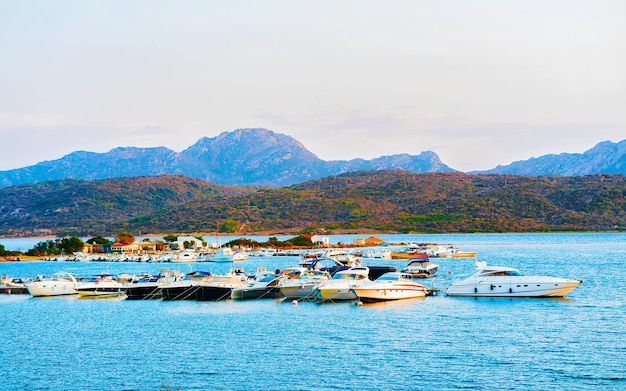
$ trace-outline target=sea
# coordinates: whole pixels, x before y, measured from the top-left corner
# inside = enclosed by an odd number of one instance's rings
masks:
[[[1,388],[10,390],[430,390],[626,390],[626,233],[554,233],[544,234],[377,235],[390,243],[428,243],[451,244],[464,251],[476,251],[477,258],[433,259],[440,266],[437,276],[423,281],[427,287],[441,290],[436,296],[378,304],[296,302],[276,300],[206,302],[184,301],[131,301],[118,298],[93,300],[74,297],[32,298],[27,295],[0,295]],[[584,281],[564,298],[541,299],[523,298],[468,298],[444,296],[443,289],[473,272],[476,261],[517,268],[528,274],[558,276]],[[247,261],[234,264],[85,263],[40,261],[0,263],[0,274],[27,278],[66,270],[81,276],[102,272],[153,273],[164,267],[184,271],[200,270],[223,274],[235,265],[252,274],[259,266],[271,269],[297,265],[297,257],[250,257]],[[363,259],[369,265],[406,266],[406,260]],[[351,243],[356,236],[331,236],[331,243]],[[14,244],[0,238],[0,243],[10,250]]]

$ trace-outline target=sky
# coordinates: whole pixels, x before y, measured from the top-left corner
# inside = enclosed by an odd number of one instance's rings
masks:
[[[180,152],[202,138],[237,129],[261,127],[291,136],[323,160],[370,159],[385,155],[434,151],[446,165],[461,171],[484,170],[551,153],[582,153],[602,141],[626,140],[626,0],[418,0],[398,1],[344,0],[286,1],[138,0],[134,1],[0,0],[0,170],[19,168],[62,157],[74,151],[106,152],[117,147],[165,147]]]

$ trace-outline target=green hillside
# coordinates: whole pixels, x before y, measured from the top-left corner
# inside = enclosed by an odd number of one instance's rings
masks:
[[[329,177],[285,188],[240,188],[221,186],[183,177],[171,176],[120,179],[97,181],[62,181],[0,189],[0,234],[26,234],[48,230],[55,234],[112,235],[122,230],[138,233],[171,233],[214,232],[217,226],[222,231],[246,233],[264,231],[303,231],[321,229],[367,229],[391,232],[528,232],[582,230],[620,230],[626,226],[626,181],[623,175],[599,175],[580,177],[535,177],[504,175],[473,175],[458,173],[434,173],[418,174],[401,171],[368,171]]]

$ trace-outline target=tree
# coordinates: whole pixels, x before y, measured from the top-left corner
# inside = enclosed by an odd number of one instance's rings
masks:
[[[0,256],[4,255],[5,253],[5,248],[1,243],[0,245]]]
[[[163,237],[163,240],[167,242],[176,242],[178,240],[178,236],[174,235],[167,235]]]
[[[299,236],[289,239],[288,242],[295,246],[308,247],[313,247],[313,244],[310,238],[305,236],[299,235]]]
[[[233,233],[239,231],[241,225],[239,221],[236,221],[232,219],[227,219],[219,225],[219,232]]]
[[[61,239],[60,247],[63,252],[67,254],[73,253],[82,251],[84,246],[84,242],[78,237],[73,236],[69,238],[65,238]]]
[[[116,237],[116,241],[123,244],[131,244],[135,241],[135,237],[132,233],[126,232],[121,232],[123,233],[119,233]]]
[[[102,245],[111,244],[112,242],[108,239],[101,236],[97,236],[87,240],[87,243],[92,244],[97,244]]]

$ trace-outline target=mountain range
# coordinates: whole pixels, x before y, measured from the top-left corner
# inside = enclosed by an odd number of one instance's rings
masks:
[[[32,166],[4,171],[0,171],[0,186],[11,186],[74,178],[90,180],[130,177],[153,176],[168,174],[179,175],[224,185],[282,187],[344,173],[368,170],[386,170],[401,169],[412,173],[441,172],[458,172],[441,161],[437,154],[431,151],[424,151],[418,155],[400,154],[384,156],[369,160],[361,159],[326,161],[319,158],[292,137],[261,128],[252,128],[224,132],[213,138],[204,137],[185,150],[179,153],[165,147],[145,148],[131,147],[117,148],[105,153],[77,151],[56,160],[41,162]],[[510,174],[535,176],[544,175],[557,175],[572,176],[598,174],[626,174],[626,139],[616,144],[608,141],[602,142],[582,154],[571,154],[547,155],[488,170],[470,172],[474,174]]]

